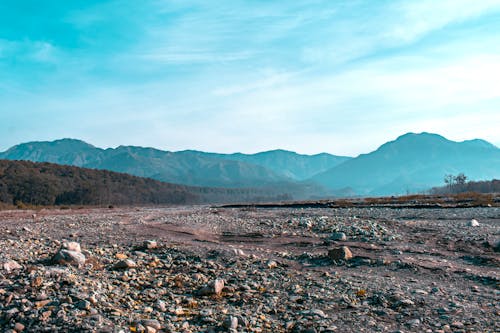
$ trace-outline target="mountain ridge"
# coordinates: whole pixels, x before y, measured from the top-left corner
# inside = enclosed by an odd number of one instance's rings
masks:
[[[121,172],[167,182],[191,186],[235,188],[265,188],[282,189],[283,193],[293,192],[295,198],[321,197],[333,195],[388,195],[420,192],[442,184],[445,174],[465,173],[471,180],[480,180],[500,178],[500,150],[494,145],[482,139],[465,140],[460,142],[449,140],[441,135],[427,132],[417,133],[409,132],[383,144],[373,151],[353,158],[322,153],[311,155],[304,155],[282,149],[278,149],[251,154],[237,153],[227,154],[213,153],[194,150],[166,151],[150,147],[120,145],[115,148],[99,148],[78,139],[63,139],[52,141],[30,142],[17,145],[0,154],[0,158],[29,160],[37,162],[48,162]]]
[[[23,143],[12,147],[0,154],[0,158],[12,160],[28,160],[36,162],[47,162],[128,173],[136,176],[153,178],[162,181],[192,186],[235,188],[273,187],[282,188],[284,192],[292,189],[301,197],[300,192],[305,189],[315,195],[325,194],[319,186],[308,183],[301,184],[303,180],[343,161],[349,158],[322,154],[316,156],[302,155],[292,152],[282,151],[270,151],[259,154],[226,154],[208,153],[190,150],[174,152],[161,150],[149,147],[129,146],[122,145],[115,148],[99,148],[80,140],[67,138],[53,141],[44,141]],[[285,156],[278,165],[273,165],[275,153]],[[302,163],[288,163],[286,158],[293,158]],[[285,171],[282,170],[285,165],[292,166]]]
[[[495,146],[483,140],[478,139],[459,142],[449,140],[440,135],[426,132],[414,133],[409,132],[393,140],[385,143],[373,152],[362,154],[323,173],[312,177],[311,181],[316,181],[331,190],[352,187],[356,193],[364,195],[375,195],[402,194],[406,192],[417,192],[426,190],[433,186],[440,185],[445,174],[456,174],[461,172],[476,180],[498,178],[500,174],[500,150]]]

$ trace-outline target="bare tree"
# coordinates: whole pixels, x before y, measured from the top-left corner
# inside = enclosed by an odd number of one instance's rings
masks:
[[[459,173],[458,175],[454,177],[454,180],[456,184],[461,185],[465,185],[467,178],[468,177],[463,174],[465,173]]]
[[[444,177],[444,181],[449,190],[451,191],[452,188],[454,183],[454,176],[450,174],[446,174]]]

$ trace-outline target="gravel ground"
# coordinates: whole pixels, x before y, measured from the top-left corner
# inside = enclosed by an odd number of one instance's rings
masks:
[[[408,209],[379,208],[291,209],[216,208],[196,206],[167,208],[135,208],[23,211],[0,211],[0,330],[7,332],[313,332],[500,332],[499,272],[500,208]]]

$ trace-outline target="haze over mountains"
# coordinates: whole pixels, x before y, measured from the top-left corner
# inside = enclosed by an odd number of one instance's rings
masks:
[[[424,191],[433,186],[442,185],[444,175],[463,173],[471,180],[486,180],[500,177],[500,149],[486,141],[478,139],[459,142],[450,141],[440,135],[427,133],[416,134],[408,133],[384,144],[375,151],[368,154],[363,154],[323,173],[314,176],[313,180],[330,189],[335,189],[349,187],[353,193],[364,195],[385,195]]]
[[[122,172],[173,183],[197,186],[239,188],[257,187],[279,188],[284,192],[288,192],[295,198],[341,194],[358,195],[386,195],[422,191],[442,184],[444,175],[462,172],[474,180],[500,178],[500,149],[484,140],[472,140],[456,143],[436,134],[424,133],[419,134],[409,133],[381,146],[376,151],[353,158],[328,154],[302,155],[290,151],[276,150],[253,154],[221,154],[192,151],[169,152],[151,148],[128,146],[105,149],[98,148],[79,140],[65,139],[48,142],[30,142],[15,146],[0,154],[0,159],[46,162]]]

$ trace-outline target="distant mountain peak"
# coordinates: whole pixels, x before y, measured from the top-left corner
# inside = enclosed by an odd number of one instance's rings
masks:
[[[35,141],[22,143],[12,147],[7,151],[40,149],[41,147],[45,147],[51,149],[59,149],[62,147],[69,149],[79,150],[80,149],[99,149],[94,146],[84,141],[76,139],[68,138],[65,138],[52,141]]]
[[[408,192],[422,191],[442,184],[444,174],[465,173],[470,179],[479,180],[498,178],[500,170],[500,150],[493,145],[483,140],[478,139],[461,142],[451,141],[438,134],[424,132],[422,133],[407,133],[394,140],[381,145],[378,149],[370,153],[361,155],[312,178],[313,180],[334,190],[349,186],[355,189],[357,193],[375,195],[400,194]]]
[[[463,144],[467,144],[472,146],[486,148],[494,148],[498,149],[498,147],[491,143],[487,141],[480,139],[472,139],[470,140],[466,140],[462,141]]]
[[[395,141],[411,140],[432,139],[443,141],[448,141],[446,138],[438,134],[427,132],[413,133],[415,132],[409,132],[407,133],[402,135],[398,137]]]

